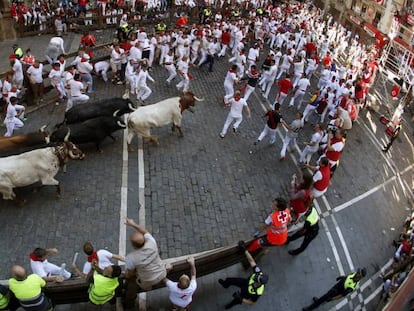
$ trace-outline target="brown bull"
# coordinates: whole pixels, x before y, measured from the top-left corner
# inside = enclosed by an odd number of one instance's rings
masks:
[[[11,152],[26,148],[31,147],[47,144],[50,142],[50,136],[49,132],[45,131],[45,126],[43,126],[38,132],[34,132],[25,134],[8,137],[0,137],[0,154],[3,153]]]

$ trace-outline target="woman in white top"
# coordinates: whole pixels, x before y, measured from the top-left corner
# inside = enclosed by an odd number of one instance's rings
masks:
[[[24,106],[20,105],[17,104],[18,101],[16,97],[11,97],[10,99],[10,103],[8,104],[7,109],[6,116],[4,120],[4,124],[6,125],[7,130],[4,136],[9,137],[13,135],[13,132],[15,128],[21,128],[25,125],[24,124],[22,120],[24,120],[24,114],[25,110]]]

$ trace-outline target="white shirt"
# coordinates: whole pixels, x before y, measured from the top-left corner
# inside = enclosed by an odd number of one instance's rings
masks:
[[[48,264],[47,258],[46,260],[42,261],[38,261],[30,260],[30,264],[32,272],[35,274],[36,274],[42,278],[47,277],[48,275],[48,273],[45,268]]]
[[[7,109],[6,116],[5,120],[11,121],[15,118],[17,114],[17,110],[15,109],[14,105],[10,104],[8,104]]]
[[[138,87],[147,86],[147,82],[146,84],[147,79],[148,79],[153,82],[154,82],[154,79],[149,75],[148,71],[145,71],[141,70],[138,75],[137,78],[137,85]]]
[[[188,72],[189,66],[188,62],[186,62],[181,60],[177,63],[177,67],[179,71],[183,74],[187,74]]]
[[[141,49],[138,48],[134,46],[130,48],[129,55],[128,59],[131,60],[131,59],[135,61],[140,60],[142,57],[142,53]]]
[[[305,78],[301,78],[298,82],[298,84],[297,82],[298,90],[302,91],[306,91],[307,88],[311,85],[309,79]]]
[[[43,65],[44,64],[39,64],[39,67],[37,68],[33,67],[35,66],[30,66],[27,71],[30,77],[30,81],[33,83],[42,83],[43,79],[42,75]]]
[[[229,101],[229,102],[231,105],[230,115],[233,117],[242,117],[242,115],[243,107],[247,106],[247,103],[245,99],[241,97],[239,101],[237,101],[233,98],[232,97]]]
[[[61,74],[60,70],[56,70],[52,68],[48,76],[50,80],[52,85],[55,86],[61,82],[62,80]]]
[[[105,61],[100,61],[96,63],[95,63],[94,67],[96,72],[104,71],[108,71],[108,70],[110,66],[109,62]]]
[[[248,54],[248,60],[252,61],[256,61],[256,60],[259,56],[259,49],[250,48]]]
[[[83,82],[77,81],[72,79],[69,83],[70,87],[71,95],[73,97],[78,97],[82,95],[82,93],[81,91],[84,87],[82,83]]]
[[[172,282],[171,280],[167,280],[166,285],[168,287],[169,291],[169,298],[172,303],[182,308],[184,308],[189,305],[192,301],[192,296],[195,291],[197,287],[196,279],[192,279],[188,288],[184,289],[180,289],[178,286],[178,282]]]
[[[104,269],[107,267],[112,265],[113,264],[111,261],[113,254],[110,252],[104,249],[102,249],[97,251],[98,263],[99,268],[103,270]],[[90,272],[92,267],[90,262],[85,262],[84,266],[83,267],[83,271],[81,271],[85,274],[87,274]]]
[[[49,45],[53,45],[59,47],[64,55],[65,54],[66,54],[64,47],[64,42],[62,38],[58,37],[52,37],[50,40]]]
[[[22,66],[21,62],[17,59],[15,59],[12,69],[14,73],[14,79],[18,80],[22,80],[23,78],[23,73]]]
[[[119,50],[117,51],[114,49],[112,49],[110,60],[113,64],[117,64],[121,62],[124,51],[123,49],[119,48]]]

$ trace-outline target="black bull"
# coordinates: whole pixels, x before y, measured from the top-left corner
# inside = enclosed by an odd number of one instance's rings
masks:
[[[118,98],[112,98],[110,99],[106,99],[91,103],[80,105],[75,106],[69,110],[65,114],[65,123],[68,124],[78,123],[87,120],[101,116],[113,116],[116,111],[116,116],[120,116],[126,113],[129,113],[133,111],[130,107],[135,105],[129,100]]]
[[[76,144],[95,143],[97,150],[100,150],[100,145],[104,139],[109,136],[114,140],[116,139],[112,135],[112,133],[118,130],[126,128],[126,125],[120,117],[106,116],[100,116],[80,123],[64,125],[60,125],[57,130],[54,131],[51,136],[51,142],[58,142],[62,141],[70,128],[70,140]]]

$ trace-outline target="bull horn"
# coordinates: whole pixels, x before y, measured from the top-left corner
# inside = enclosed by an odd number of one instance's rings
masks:
[[[118,112],[119,114],[120,109],[116,110],[113,114],[113,117],[117,117]]]
[[[131,103],[129,103],[128,106],[132,111],[136,111],[138,109],[134,107],[133,107]]]
[[[194,99],[197,101],[203,101],[206,99],[202,98],[199,98],[195,96],[194,95]]]
[[[118,120],[117,123],[119,127],[126,128],[126,124]]]
[[[70,128],[68,128],[68,131],[65,137],[64,138],[64,142],[67,142],[69,138],[70,134]]]
[[[43,125],[40,129],[39,131],[42,132],[44,132],[47,126],[48,125]]]

